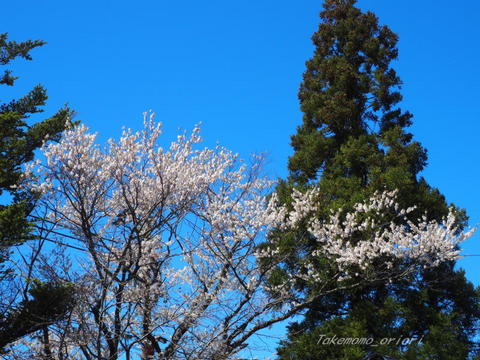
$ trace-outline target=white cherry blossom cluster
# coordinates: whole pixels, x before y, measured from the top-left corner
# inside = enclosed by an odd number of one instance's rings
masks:
[[[114,358],[123,354],[131,355],[148,347],[145,343],[149,333],[168,339],[162,349],[164,358],[177,358],[179,353],[192,352],[192,359],[215,353],[226,358],[236,352],[247,339],[244,335],[265,312],[262,307],[268,301],[266,294],[258,290],[267,273],[259,271],[254,254],[257,245],[272,226],[277,226],[284,215],[277,212],[276,200],[265,201],[273,182],[259,177],[259,164],[249,167],[238,160],[236,155],[222,147],[197,149],[200,142],[199,128],[195,128],[190,136],[180,135],[166,150],[158,144],[162,127],[153,121],[153,116],[145,116],[144,131],[124,130],[120,140],[109,140],[105,149],[95,143],[95,137],[84,125],[67,130],[60,142],[47,144],[42,150],[46,161],[32,163],[27,170],[30,176],[23,185],[41,194],[39,206],[47,213],[45,221],[52,225],[58,241],[79,250],[71,250],[78,263],[72,270],[79,290],[78,303],[68,325],[63,330],[63,340],[92,357]],[[55,342],[52,334],[51,345]]]
[[[161,126],[153,121],[153,116],[146,115],[143,131],[124,130],[120,140],[109,140],[105,149],[96,144],[96,138],[84,125],[67,130],[59,143],[46,144],[42,149],[45,160],[29,164],[24,186],[41,194],[38,208],[42,209],[43,223],[48,223],[55,241],[69,247],[76,263],[70,271],[79,291],[75,309],[68,321],[56,326],[49,345],[56,358],[61,358],[63,349],[74,349],[75,359],[102,358],[133,358],[143,351],[145,358],[152,350],[161,359],[232,359],[257,332],[302,310],[314,299],[303,298],[291,290],[296,278],[322,280],[315,268],[315,259],[327,256],[337,263],[340,271],[345,271],[353,265],[365,271],[375,259],[406,259],[432,265],[458,257],[456,245],[471,234],[457,235],[453,213],[441,224],[425,221],[417,225],[380,224],[371,213],[381,214],[388,210],[401,217],[408,214],[396,206],[394,193],[379,194],[343,217],[340,211],[321,223],[313,215],[317,206],[315,191],[294,191],[291,210],[279,205],[275,194],[270,196],[273,182],[259,176],[260,165],[246,166],[231,152],[221,147],[198,149],[200,141],[199,128],[195,128],[190,136],[181,135],[167,148],[160,147]],[[282,284],[270,285],[267,280],[284,259],[281,250],[266,234],[273,229],[288,230],[305,223],[311,236],[318,242],[319,248],[306,259],[303,271],[291,276]],[[352,243],[352,233],[370,231],[372,238]],[[259,247],[261,242],[267,242],[269,246]]]
[[[415,208],[401,209],[396,201],[397,191],[377,193],[366,201],[355,205],[353,211],[345,213],[341,209],[334,213],[327,219],[323,221],[314,216],[316,190],[311,190],[304,193],[295,190],[293,194],[293,209],[285,222],[287,227],[294,227],[302,220],[308,219],[308,231],[316,240],[319,246],[312,254],[313,258],[326,256],[335,260],[340,271],[345,271],[353,266],[357,267],[361,270],[367,270],[376,260],[383,259],[389,268],[393,267],[392,260],[403,260],[426,266],[436,266],[443,262],[458,259],[460,251],[459,244],[471,236],[475,229],[465,232],[459,232],[454,212],[452,208],[442,223],[432,220],[428,221],[425,216],[415,222],[408,220],[408,216]],[[359,241],[355,238],[355,234],[364,234]]]

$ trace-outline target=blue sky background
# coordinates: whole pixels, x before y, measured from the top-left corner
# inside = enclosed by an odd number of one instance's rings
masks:
[[[42,39],[49,44],[33,51],[33,62],[18,61],[11,67],[20,78],[14,88],[0,88],[0,100],[5,101],[25,93],[38,82],[46,87],[50,97],[46,111],[49,115],[66,102],[78,112],[77,118],[102,135],[101,139],[119,135],[123,125],[138,130],[142,125],[142,113],[150,108],[157,113],[157,120],[164,122],[167,141],[174,138],[179,128],[189,130],[198,122],[203,122],[202,132],[208,146],[218,142],[247,158],[253,152],[267,152],[267,174],[272,177],[285,177],[287,160],[291,152],[289,138],[301,122],[297,94],[305,62],[312,54],[311,36],[318,26],[321,1],[306,0],[182,1],[93,1],[28,0],[2,2],[2,20],[0,32],[8,32],[11,40]],[[439,188],[451,202],[467,209],[472,225],[480,224],[479,183],[479,120],[480,57],[478,17],[480,2],[471,0],[453,2],[445,0],[402,1],[360,0],[357,4],[364,10],[371,10],[399,36],[399,60],[393,65],[404,82],[402,107],[414,113],[412,133],[429,151],[429,165],[423,174],[430,184]],[[471,257],[459,261],[471,281],[480,285],[480,257]],[[465,254],[480,254],[479,234],[465,244]]]

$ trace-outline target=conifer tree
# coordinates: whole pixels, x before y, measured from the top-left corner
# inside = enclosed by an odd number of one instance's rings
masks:
[[[379,25],[377,17],[371,12],[363,12],[355,6],[355,0],[326,0],[321,15],[321,24],[312,38],[315,48],[313,57],[308,60],[299,93],[303,121],[292,138],[294,153],[289,160],[290,177],[278,185],[277,192],[287,205],[291,188],[304,189],[314,185],[320,189],[318,217],[327,217],[331,210],[348,209],[378,191],[398,189],[398,202],[405,207],[416,206],[409,219],[413,221],[424,215],[428,218],[440,220],[446,215],[450,206],[439,191],[428,184],[419,174],[427,164],[427,152],[407,129],[412,123],[412,114],[399,108],[401,80],[390,63],[397,58],[397,35],[386,26]],[[432,270],[420,270],[401,281],[395,281],[388,286],[371,286],[324,298],[309,309],[303,321],[290,324],[288,340],[284,341],[278,350],[281,359],[358,359],[373,350],[402,359],[466,359],[472,349],[472,338],[476,324],[480,316],[478,292],[466,278],[463,271],[454,269],[454,263],[450,262]],[[305,255],[315,250],[316,243],[297,233],[273,232],[271,236],[282,237],[282,252],[288,256],[284,272],[295,272]],[[424,339],[405,346],[394,343],[373,348],[365,345],[346,346],[323,345],[318,341],[321,334],[351,337],[372,337],[377,341],[387,337]],[[459,226],[466,226],[467,217],[464,210],[456,209]],[[315,294],[316,287],[298,283],[299,291]],[[332,271],[319,263],[316,271],[327,274]],[[358,239],[367,234],[357,234]]]
[[[13,285],[16,275],[12,268],[6,265],[14,246],[18,246],[28,240],[33,240],[32,229],[28,216],[35,202],[35,195],[18,189],[23,173],[22,165],[32,160],[37,149],[47,140],[58,140],[73,112],[65,106],[51,117],[35,123],[27,120],[33,114],[41,112],[47,98],[46,90],[40,85],[36,85],[33,89],[20,99],[0,104],[0,195],[4,195],[0,208],[0,352],[8,344],[28,334],[43,328],[64,315],[71,303],[71,286],[54,281],[50,282],[42,282],[38,279],[27,279],[23,295],[19,296],[18,291]],[[9,41],[6,34],[0,34],[0,65],[6,66],[18,57],[31,60],[30,50],[42,46],[45,42],[37,40],[21,42]],[[7,68],[0,77],[0,85],[13,86],[17,77],[13,76],[11,70]]]

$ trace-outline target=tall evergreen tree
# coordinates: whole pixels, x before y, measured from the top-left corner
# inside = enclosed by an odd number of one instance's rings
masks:
[[[371,12],[363,12],[355,6],[355,0],[326,0],[321,15],[321,24],[312,38],[316,50],[308,63],[298,95],[304,120],[291,141],[295,151],[289,160],[290,178],[278,185],[277,192],[282,200],[288,204],[291,188],[305,189],[315,184],[320,190],[318,215],[320,219],[326,217],[332,209],[349,209],[355,204],[368,198],[377,191],[398,189],[398,202],[404,207],[417,206],[410,216],[411,221],[425,215],[429,219],[441,220],[447,214],[449,206],[442,194],[419,175],[427,161],[427,152],[406,129],[412,124],[412,115],[399,107],[401,81],[390,63],[397,58],[397,36],[386,26],[379,25],[377,17]],[[471,342],[480,313],[478,292],[466,278],[463,271],[454,269],[454,263],[448,263],[432,270],[418,270],[404,280],[387,285],[372,286],[324,298],[309,309],[303,321],[290,324],[288,340],[282,343],[278,351],[280,359],[357,359],[373,350],[402,359],[466,359],[472,351]],[[270,236],[282,237],[282,251],[288,256],[284,272],[295,272],[304,257],[314,250],[317,244],[301,234],[286,234],[278,231]],[[383,338],[423,337],[423,342],[414,341],[409,345],[390,344],[374,348],[364,345],[323,345],[317,342],[321,334],[332,336],[371,337],[378,341]],[[458,224],[462,227],[466,225],[467,218],[464,210],[456,209]],[[299,290],[314,295],[317,290],[314,285],[298,284]],[[317,271],[328,275],[332,270],[319,263]]]
[[[21,337],[45,327],[63,316],[70,306],[72,299],[71,286],[55,282],[42,282],[37,279],[27,279],[26,287],[23,295],[18,299],[18,291],[12,293],[15,275],[6,264],[11,254],[11,248],[34,238],[28,217],[34,205],[35,195],[17,189],[22,179],[22,165],[32,160],[37,149],[47,140],[58,140],[72,115],[72,111],[66,107],[61,109],[53,116],[33,124],[27,120],[30,115],[41,112],[47,98],[46,90],[40,85],[36,85],[33,89],[20,99],[0,104],[0,192],[3,202],[0,207],[0,352],[5,346]],[[39,40],[21,42],[9,41],[6,34],[0,34],[0,65],[6,66],[18,57],[31,61],[30,50],[45,44]],[[8,68],[0,77],[0,85],[13,86],[16,78]]]

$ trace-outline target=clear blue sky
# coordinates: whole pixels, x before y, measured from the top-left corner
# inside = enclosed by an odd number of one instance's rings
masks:
[[[121,125],[137,129],[142,125],[142,111],[153,109],[164,123],[168,139],[175,136],[178,128],[190,130],[195,123],[203,122],[202,131],[208,145],[219,142],[246,157],[253,152],[267,152],[269,160],[267,170],[271,177],[284,177],[290,149],[289,138],[301,121],[297,97],[297,92],[305,62],[312,54],[311,35],[317,28],[321,6],[320,0],[172,1],[149,0],[136,2],[123,0],[95,1],[26,0],[2,2],[2,32],[9,32],[11,40],[44,39],[48,45],[33,51],[33,62],[18,61],[12,68],[21,78],[14,90],[1,88],[0,99],[5,100],[25,92],[38,82],[47,87],[50,97],[46,113],[50,113],[66,102],[78,112],[77,118],[105,137],[119,136]],[[359,7],[374,11],[399,37],[399,59],[394,65],[403,81],[403,107],[414,114],[413,134],[429,150],[429,164],[423,176],[444,193],[449,201],[467,209],[472,225],[480,224],[479,181],[479,133],[480,57],[478,17],[480,2],[473,0],[453,1],[441,0],[403,1],[359,0]],[[459,261],[475,284],[480,284],[480,256]],[[480,254],[479,234],[465,244],[465,254]]]

